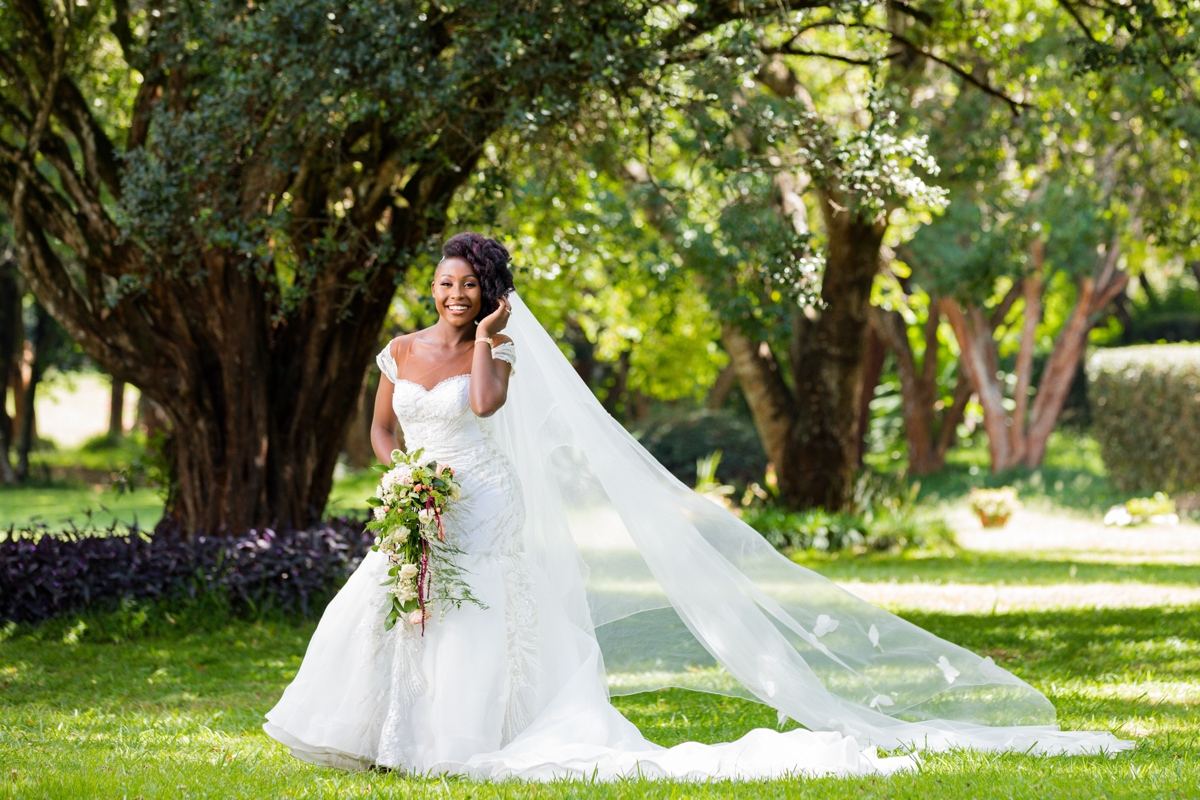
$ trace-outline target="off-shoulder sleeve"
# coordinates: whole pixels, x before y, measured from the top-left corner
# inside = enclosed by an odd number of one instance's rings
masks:
[[[376,356],[376,362],[380,369],[383,375],[387,377],[389,381],[395,384],[397,377],[397,367],[394,359],[391,353],[391,342]]]
[[[516,349],[513,342],[507,342],[492,348],[492,358],[504,361],[509,364],[515,373]]]

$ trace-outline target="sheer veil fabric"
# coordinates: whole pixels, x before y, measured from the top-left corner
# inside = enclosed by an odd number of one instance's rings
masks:
[[[836,732],[864,746],[937,750],[955,748],[1052,754],[1115,753],[1135,746],[1106,732],[1060,731],[1053,706],[1043,694],[1001,667],[849,594],[818,574],[792,563],[737,517],[693,492],[665,469],[603,409],[522,299],[510,294],[513,312],[506,330],[519,348],[522,366],[511,382],[507,403],[495,417],[494,438],[515,468],[525,500],[524,553],[544,581],[543,591],[565,614],[575,636],[596,641],[603,660],[595,665],[601,690],[618,695],[665,687],[681,687],[761,701],[812,731]]]

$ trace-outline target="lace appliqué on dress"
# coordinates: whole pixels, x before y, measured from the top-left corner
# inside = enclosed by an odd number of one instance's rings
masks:
[[[395,385],[397,378],[397,365],[391,353],[391,342],[376,356],[376,363],[383,375],[387,377]]]
[[[492,349],[492,358],[504,361],[514,368],[515,373],[516,349],[513,342],[507,342],[497,346]]]
[[[509,689],[501,738],[502,747],[507,745],[529,725],[533,716],[526,694],[534,687],[537,669],[538,642],[536,637],[537,617],[532,588],[532,580],[522,552],[515,552],[507,557],[505,577],[507,599],[505,611],[508,657],[508,677]]]

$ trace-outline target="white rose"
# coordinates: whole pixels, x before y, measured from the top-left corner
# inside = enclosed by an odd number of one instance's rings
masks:
[[[373,509],[373,516],[376,521],[382,520],[386,516],[387,512],[383,506],[378,506]],[[378,538],[375,544],[379,544]]]
[[[417,593],[415,587],[406,583],[403,582],[391,585],[389,591],[401,604],[417,598]]]
[[[419,570],[417,565],[409,563],[406,563],[400,567],[399,575],[401,582],[411,582],[415,580]]]

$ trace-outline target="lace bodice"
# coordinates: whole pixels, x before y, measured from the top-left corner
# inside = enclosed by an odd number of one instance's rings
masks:
[[[399,377],[390,344],[376,358],[383,375],[394,384],[392,403],[408,451],[423,448],[426,455],[452,467],[463,487],[463,498],[448,509],[447,520],[462,549],[474,553],[512,550],[523,519],[518,485],[509,460],[497,446],[492,434],[492,419],[477,417],[470,408],[469,396],[470,374],[452,376],[427,389],[422,385]],[[515,366],[515,346],[510,342],[493,348],[493,357]],[[486,500],[488,512],[478,507]],[[497,499],[503,500],[500,510],[495,507]],[[498,509],[502,513],[499,520],[494,515]]]

